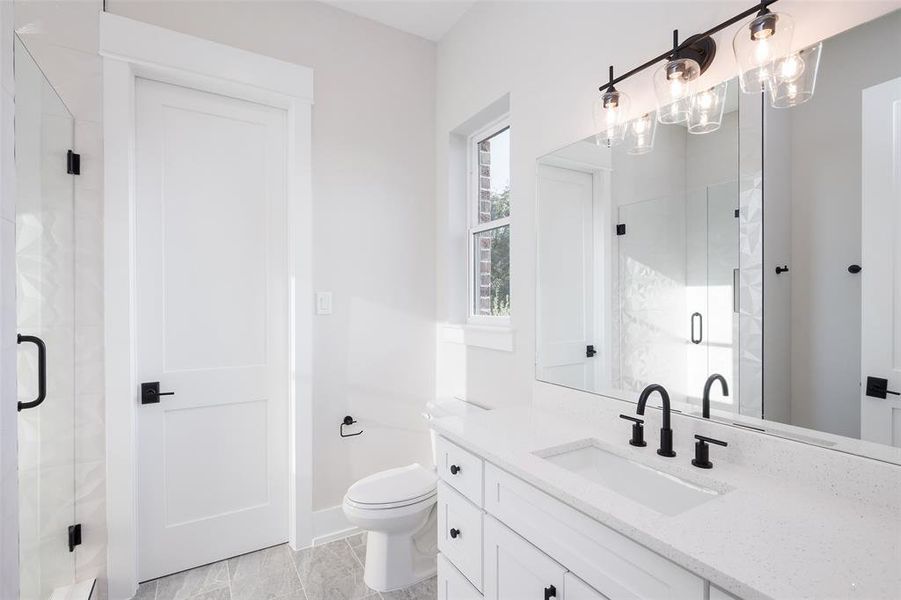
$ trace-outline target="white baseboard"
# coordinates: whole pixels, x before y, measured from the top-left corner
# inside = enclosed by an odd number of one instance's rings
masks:
[[[313,514],[313,535],[312,546],[321,545],[339,539],[345,538],[360,532],[359,528],[350,524],[347,520],[343,512],[341,504],[329,508],[316,511]]]

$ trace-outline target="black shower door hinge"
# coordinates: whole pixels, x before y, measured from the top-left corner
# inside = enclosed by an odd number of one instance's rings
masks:
[[[616,225],[616,234],[617,236],[621,236],[626,234],[626,224],[622,223]]]
[[[76,153],[70,149],[67,153],[67,173],[74,175],[80,175],[80,154]]]
[[[81,525],[79,522],[78,524],[72,525],[68,527],[68,543],[69,551],[72,552],[74,551],[75,547],[81,545],[82,539]]]

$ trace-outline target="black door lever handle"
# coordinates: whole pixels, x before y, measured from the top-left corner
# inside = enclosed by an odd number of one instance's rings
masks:
[[[888,379],[868,376],[866,382],[866,396],[882,399],[886,399],[888,394],[899,396],[901,393],[894,391],[888,390]]]
[[[141,404],[148,404],[159,403],[159,396],[171,396],[176,394],[173,392],[159,392],[159,382],[146,382],[141,384]]]

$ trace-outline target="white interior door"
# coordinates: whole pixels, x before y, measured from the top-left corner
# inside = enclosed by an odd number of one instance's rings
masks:
[[[539,169],[540,228],[539,237],[542,250],[540,254],[540,284],[539,297],[541,304],[539,378],[583,389],[594,387],[594,364],[608,360],[599,341],[594,339],[593,264],[594,255],[593,206],[593,177],[590,173],[543,164]],[[589,358],[586,347],[593,345],[597,355]]]
[[[889,395],[885,400],[866,396],[866,377],[888,378],[888,390],[901,391],[901,78],[863,90],[862,115],[862,276],[861,405],[861,439],[901,447],[901,396]]]
[[[160,391],[174,393],[139,407],[137,420],[138,564],[141,581],[286,541],[288,532],[287,471],[288,410],[288,315],[285,111],[183,87],[139,79],[136,86],[136,367],[140,382],[159,382]]]

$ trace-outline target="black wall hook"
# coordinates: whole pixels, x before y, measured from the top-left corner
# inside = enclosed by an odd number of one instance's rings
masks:
[[[777,266],[775,269],[775,273],[778,275],[783,274],[781,273],[789,272],[789,268],[787,264],[782,266]]]
[[[358,423],[353,417],[348,415],[349,416],[345,416],[339,428],[339,433],[342,438],[353,437],[359,436],[363,434],[363,430],[356,433],[350,434],[344,434],[344,428],[352,425]]]

